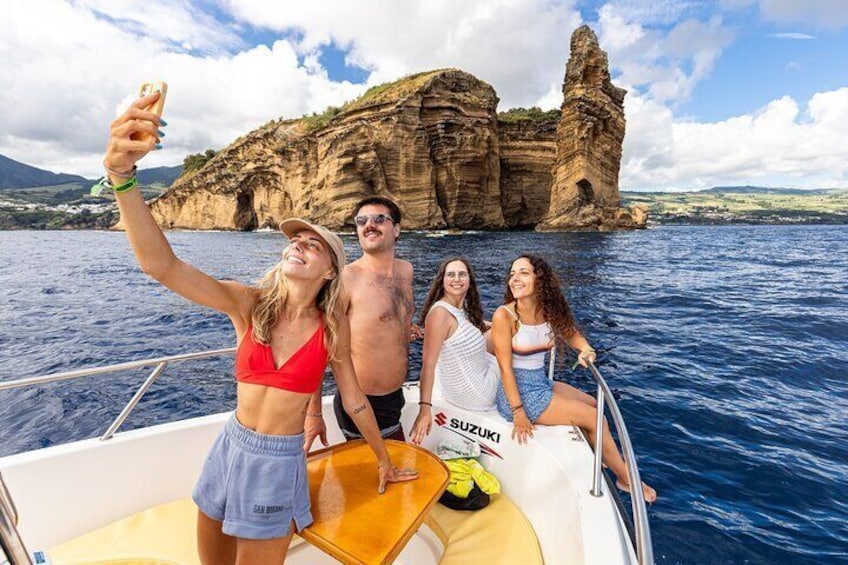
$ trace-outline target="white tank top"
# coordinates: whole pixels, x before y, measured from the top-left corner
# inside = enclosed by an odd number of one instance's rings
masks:
[[[518,328],[512,339],[512,363],[514,369],[536,369],[545,367],[545,356],[554,346],[553,331],[549,323],[534,325],[523,324],[513,311],[505,306],[501,306],[514,318],[518,321]]]
[[[457,321],[457,327],[454,333],[443,342],[438,361],[435,368],[435,389],[443,399],[465,409],[475,411],[486,411],[494,409],[495,399],[500,378],[500,373],[495,357],[487,352],[485,338],[479,329],[469,321],[465,312],[444,301],[438,301],[430,308],[441,307],[448,311]]]

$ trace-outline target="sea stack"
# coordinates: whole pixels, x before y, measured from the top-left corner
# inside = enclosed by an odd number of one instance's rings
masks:
[[[625,124],[623,106],[625,91],[611,84],[606,54],[599,48],[595,34],[585,25],[574,32],[563,88],[564,98],[561,110],[517,109],[497,114],[498,97],[492,86],[459,69],[443,69],[415,74],[370,89],[359,98],[319,115],[273,120],[237,139],[196,170],[188,170],[150,207],[162,228],[248,230],[275,227],[286,217],[300,216],[333,229],[352,228],[352,209],[359,199],[376,194],[396,200],[404,214],[404,229],[505,229],[600,230],[645,227],[645,214],[619,209],[618,178]]]
[[[570,58],[567,64],[563,84],[563,100],[560,120],[557,127],[556,156],[553,168],[549,210],[536,229],[541,231],[622,229],[645,227],[646,215],[642,210],[628,211],[620,208],[618,180],[625,128],[624,101],[626,90],[614,86],[610,77],[607,54],[600,48],[596,34],[585,24],[572,33]]]

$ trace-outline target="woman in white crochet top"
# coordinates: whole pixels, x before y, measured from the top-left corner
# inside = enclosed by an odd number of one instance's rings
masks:
[[[432,424],[431,403],[434,384],[438,379],[442,398],[466,410],[480,411],[493,410],[500,376],[495,358],[487,349],[481,303],[473,270],[467,260],[453,257],[441,263],[437,276],[433,281],[421,312],[424,328],[423,358],[420,379],[420,403],[419,412],[410,435],[413,443],[420,443],[429,432]]]

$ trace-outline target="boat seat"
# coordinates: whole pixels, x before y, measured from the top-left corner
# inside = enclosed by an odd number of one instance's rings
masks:
[[[190,499],[184,499],[155,507],[118,521],[55,547],[48,553],[55,565],[104,565],[108,563],[123,565],[199,565],[196,543],[196,507]],[[503,495],[493,495],[489,507],[479,511],[455,511],[438,504],[432,509],[425,523],[440,539],[445,547],[441,565],[509,563],[538,564],[543,563],[539,546],[531,525],[511,500]],[[294,536],[292,547],[304,542],[300,537]]]
[[[135,514],[56,546],[47,552],[54,565],[99,565],[109,563],[124,565],[200,565],[196,541],[196,526],[197,508],[190,498],[160,505]]]
[[[392,486],[376,501],[388,504],[395,510],[387,513],[362,502],[366,497],[373,503],[376,499],[370,493],[375,484],[376,473],[372,464],[363,464],[354,456],[356,451],[368,452],[367,445],[352,442],[311,455],[309,464],[310,490],[316,524],[303,532],[310,542],[339,559],[348,562],[390,562],[423,521],[439,538],[446,549],[440,562],[444,565],[505,563],[542,564],[541,552],[533,528],[518,507],[505,495],[492,495],[490,506],[478,511],[455,511],[433,503],[447,483],[447,475],[440,476],[441,462],[433,463],[432,454],[414,446],[388,441],[387,446],[395,462],[403,465],[414,464],[423,472],[427,466],[421,458],[425,454],[431,466],[419,480]],[[192,500],[186,499],[160,505],[122,519],[57,546],[48,552],[54,565],[104,565],[109,562],[124,565],[199,565],[196,542],[196,523],[197,509]],[[414,496],[405,496],[403,505],[398,497],[407,489],[424,487],[427,482],[436,483],[422,493],[419,508],[430,513],[425,516],[412,513],[405,520],[398,508],[410,506]],[[399,528],[404,523],[397,539],[389,540],[379,554],[373,553],[379,544],[373,534]],[[360,466],[374,477],[364,479],[351,469]],[[390,522],[386,527],[376,527],[374,520],[382,517]],[[295,535],[292,548],[304,542]],[[372,552],[367,556],[353,554],[364,550]],[[328,466],[331,454],[338,460]],[[344,468],[343,474],[332,471]],[[344,496],[339,495],[339,489],[344,489]]]
[[[524,565],[543,565],[541,550],[533,527],[521,511],[509,498],[502,494],[491,495],[491,502],[485,509],[474,511],[456,511],[439,504],[432,509],[425,523],[440,539],[445,549],[440,565],[489,565],[499,563],[520,563]]]
[[[376,493],[378,473],[373,454],[366,443],[361,440],[341,444],[310,454],[307,465],[314,523],[298,535],[331,556],[346,563],[391,563],[419,528],[448,484],[449,472],[443,462],[431,452],[411,444],[387,440],[386,445],[394,463],[399,466],[416,468],[421,474],[417,480],[390,485],[383,496]],[[125,518],[60,545],[48,552],[55,565],[92,565],[101,563],[146,564],[198,564],[196,540],[196,507],[192,500],[182,500],[161,505]]]

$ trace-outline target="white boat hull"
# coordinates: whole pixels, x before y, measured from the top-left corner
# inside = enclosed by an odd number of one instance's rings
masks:
[[[91,439],[0,458],[0,469],[18,509],[20,534],[30,550],[49,548],[147,508],[189,497],[207,453],[230,413],[224,413],[120,433],[107,441]],[[522,447],[510,438],[512,427],[495,412],[469,412],[435,399],[433,429],[423,446],[433,449],[442,441],[457,443],[464,438],[479,442],[483,451],[480,462],[498,478],[504,492],[522,511],[534,527],[546,564],[602,564],[637,563],[624,523],[611,496],[605,490],[602,497],[591,496],[593,452],[579,431],[571,427],[538,427],[530,444]],[[424,527],[398,559],[398,563],[437,563],[440,542]],[[304,543],[291,551],[290,563],[333,562]],[[403,413],[404,430],[409,430],[417,414],[418,387],[413,385],[405,387],[407,403]],[[330,443],[344,441],[332,415],[332,399],[323,399]]]

